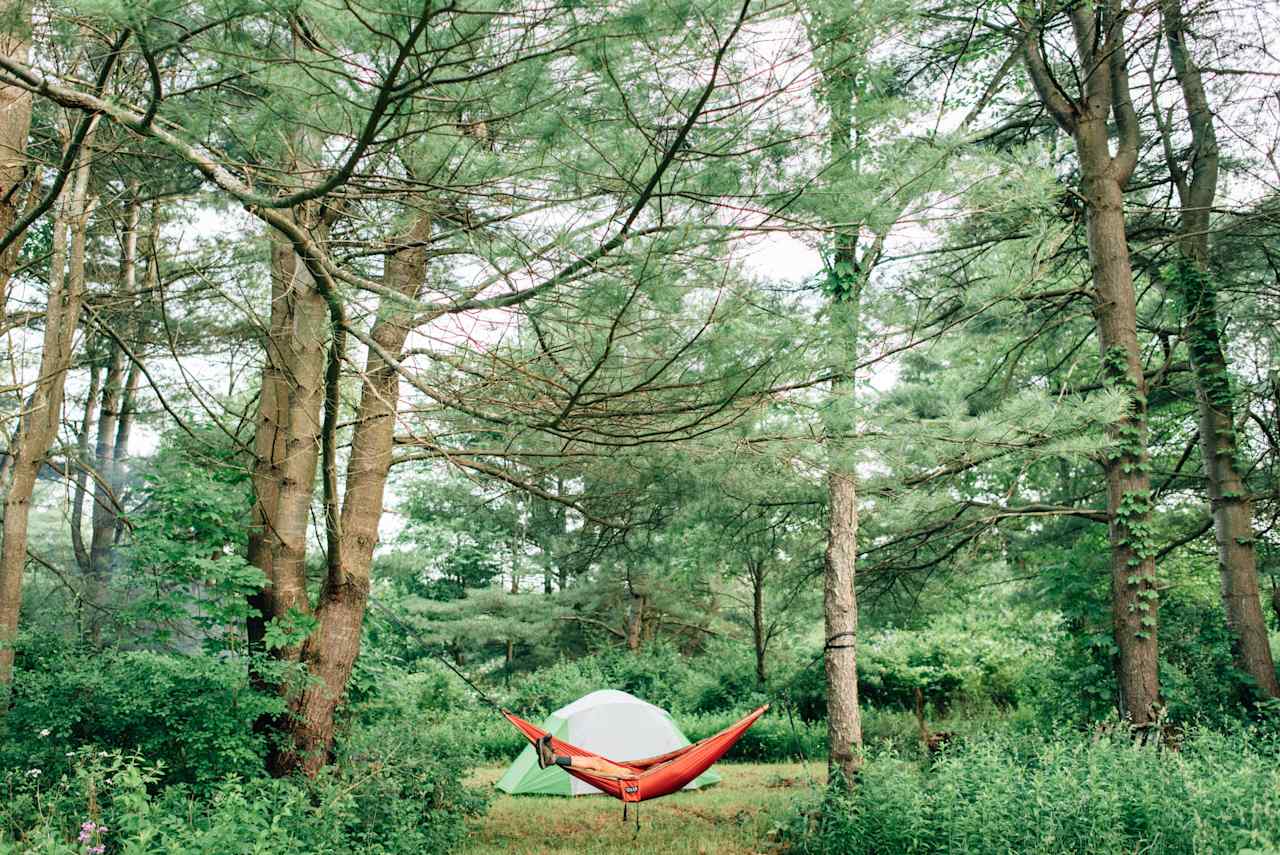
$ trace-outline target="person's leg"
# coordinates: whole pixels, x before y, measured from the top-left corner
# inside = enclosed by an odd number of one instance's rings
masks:
[[[636,776],[634,771],[598,757],[573,757],[565,755],[557,755],[554,762],[558,765],[578,769],[606,777],[627,778]]]
[[[630,769],[596,756],[569,756],[565,754],[557,754],[556,759],[556,765],[569,765],[573,768],[610,778],[635,778],[635,773]]]
[[[558,765],[564,767],[571,767],[603,776],[622,778],[634,777],[634,771],[597,757],[576,757],[556,754],[551,745],[551,736],[548,734],[536,741],[535,748],[540,768],[544,768],[551,765]]]

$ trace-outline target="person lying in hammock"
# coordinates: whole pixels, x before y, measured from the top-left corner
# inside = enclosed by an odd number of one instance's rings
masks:
[[[551,734],[546,734],[537,740],[535,747],[540,768],[556,765],[570,767],[604,777],[619,778],[635,778],[636,771],[615,764],[603,758],[591,756],[583,756],[557,755],[551,745]]]

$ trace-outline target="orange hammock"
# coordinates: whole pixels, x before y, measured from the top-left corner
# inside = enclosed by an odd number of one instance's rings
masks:
[[[769,707],[765,704],[729,728],[693,744],[659,756],[624,762],[608,761],[634,771],[634,777],[620,778],[600,776],[572,766],[562,768],[575,777],[626,803],[634,803],[667,795],[682,788],[720,759],[745,732]],[[545,731],[504,709],[501,713],[533,743],[545,735]],[[580,757],[604,757],[553,737],[550,745],[556,754]]]

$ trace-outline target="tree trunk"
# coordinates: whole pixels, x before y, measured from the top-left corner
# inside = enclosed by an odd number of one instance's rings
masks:
[[[323,432],[322,411],[326,388],[327,344],[333,331],[327,304],[313,273],[289,240],[273,230],[268,236],[271,243],[271,305],[254,438],[253,506],[248,533],[247,560],[264,573],[264,588],[249,598],[250,613],[246,628],[250,653],[263,654],[266,625],[273,619],[287,624],[290,614],[310,615],[305,566],[307,535]],[[288,171],[306,186],[318,182],[321,171],[314,162],[323,146],[313,127],[290,128]],[[318,247],[326,245],[331,213],[321,198],[290,208],[286,215]],[[310,54],[316,46],[299,19],[290,17],[292,48],[296,59]],[[301,653],[301,643],[268,652],[273,658],[296,662]],[[284,722],[260,720],[254,729],[281,728]],[[252,673],[253,684],[265,689],[267,681]],[[288,693],[290,687],[277,685],[276,689]]]
[[[338,556],[330,556],[329,570],[316,611],[318,626],[303,646],[302,659],[311,678],[293,707],[290,743],[274,764],[277,773],[299,769],[312,776],[327,762],[334,740],[334,714],[346,688],[359,648],[369,589],[371,567],[384,500],[384,489],[391,464],[396,413],[399,400],[399,375],[396,368],[371,348],[367,360],[346,477],[346,488],[337,536]],[[421,213],[400,250],[387,259],[386,287],[413,300],[425,285],[431,227],[431,216]],[[370,336],[382,352],[395,359],[400,354],[411,327],[413,308],[393,299],[383,299]]]
[[[753,641],[756,664],[756,676],[758,684],[763,687],[767,683],[766,664],[767,638],[764,614],[764,590],[765,574],[762,563],[754,564],[750,567],[750,576],[752,584],[752,621]]]
[[[1188,49],[1180,0],[1164,0],[1161,10],[1166,39],[1191,128],[1193,156],[1189,179],[1175,157],[1168,130],[1163,128],[1166,157],[1181,199],[1179,252],[1181,257],[1171,283],[1176,291],[1196,389],[1201,448],[1218,549],[1221,594],[1237,667],[1251,678],[1265,697],[1280,698],[1280,690],[1261,606],[1251,502],[1238,462],[1238,441],[1235,426],[1235,405],[1217,305],[1216,289],[1209,266],[1210,213],[1216,196],[1219,168],[1219,153],[1213,119],[1199,69]]]
[[[825,642],[824,660],[827,688],[827,709],[829,752],[829,773],[840,778],[838,785],[851,786],[860,768],[862,740],[856,662],[857,614],[855,575],[857,524],[856,490],[853,478],[839,471],[832,471],[828,481],[830,516],[824,578],[824,624]]]
[[[21,195],[16,191],[28,176],[27,147],[31,121],[33,96],[25,88],[0,84],[0,235],[7,233],[20,216]],[[25,65],[29,62],[32,18],[29,0],[0,0],[0,54]],[[22,241],[14,241],[0,257],[0,322],[6,318],[9,280],[17,264]]]
[[[1160,704],[1157,646],[1158,597],[1150,529],[1152,509],[1148,453],[1147,392],[1137,335],[1135,294],[1125,226],[1124,189],[1137,163],[1138,125],[1129,89],[1125,27],[1127,13],[1120,0],[1105,0],[1095,8],[1078,6],[1068,9],[1078,60],[1075,77],[1082,88],[1077,97],[1068,95],[1051,72],[1039,49],[1042,23],[1023,16],[1022,50],[1027,68],[1043,105],[1060,126],[1072,134],[1081,171],[1081,193],[1085,201],[1095,317],[1105,383],[1128,393],[1131,401],[1124,415],[1106,428],[1112,445],[1103,465],[1107,487],[1111,564],[1113,630],[1118,652],[1116,664],[1120,711],[1142,732],[1156,720]],[[1113,119],[1118,138],[1116,154],[1111,153],[1108,119]]]
[[[1136,302],[1126,238],[1121,185],[1111,177],[1086,167],[1083,190],[1088,208],[1088,233],[1094,285],[1094,307],[1105,378],[1110,385],[1129,391],[1133,399],[1125,417],[1107,427],[1114,448],[1104,462],[1108,501],[1114,634],[1119,653],[1117,678],[1122,711],[1137,728],[1145,727],[1153,721],[1160,703],[1157,640],[1158,602],[1153,544],[1149,535],[1152,513],[1148,450],[1147,393],[1136,329]],[[1106,151],[1105,125],[1091,130]]]
[[[858,696],[856,579],[857,521],[856,478],[848,440],[857,432],[853,411],[862,289],[876,260],[883,236],[865,253],[862,265],[857,254],[858,230],[846,227],[836,230],[832,268],[827,274],[830,296],[828,346],[832,354],[831,405],[823,427],[828,459],[828,525],[824,567],[823,608],[829,782],[838,790],[854,786],[862,761],[862,731]],[[843,66],[825,70],[823,78],[829,112],[828,137],[832,176],[836,181],[856,178],[856,130],[854,122],[857,89],[850,68]]]
[[[60,425],[66,374],[72,362],[74,337],[78,323],[84,286],[85,241],[89,209],[88,198],[89,162],[93,132],[91,128],[77,163],[72,191],[55,221],[47,303],[40,367],[33,392],[26,401],[10,453],[12,462],[4,499],[3,540],[0,544],[0,688],[11,683],[14,654],[12,644],[17,635],[21,601],[21,589],[27,554],[30,505],[37,476]],[[72,245],[67,253],[67,229],[73,232]]]
[[[266,627],[273,620],[288,624],[291,615],[310,615],[311,605],[307,594],[305,561],[308,527],[321,436],[321,407],[324,396],[325,348],[329,336],[328,309],[309,270],[290,244],[273,235],[271,260],[272,300],[254,441],[255,465],[252,480],[255,500],[250,519],[247,560],[264,573],[265,586],[249,598],[250,613],[246,625],[248,646],[252,656],[266,656],[283,662],[296,662],[301,654],[301,643],[267,651],[265,644]],[[250,679],[256,690],[289,696],[303,689],[265,676],[250,661]],[[253,724],[256,733],[285,734],[290,726],[285,717],[262,716]],[[291,213],[313,236],[321,237],[322,228],[309,205]],[[267,767],[275,774],[290,772],[286,751],[274,741]]]
[[[306,590],[305,560],[307,536],[319,452],[329,318],[326,303],[304,262],[284,239],[272,238],[272,306],[254,442],[256,461],[253,479],[255,499],[249,535],[248,559],[266,575],[266,587],[253,599],[261,617],[249,622],[250,644],[259,647],[267,620],[286,618],[290,613],[309,614],[311,610]],[[294,212],[293,217],[318,239],[323,239],[323,227],[311,206]],[[299,645],[273,652],[284,659],[297,660]]]
[[[626,629],[625,638],[627,649],[633,652],[638,651],[641,647],[643,639],[644,622],[647,599],[645,595],[637,594],[631,591],[626,618]]]
[[[1217,326],[1215,290],[1208,273],[1189,267],[1182,272],[1183,282],[1199,282],[1198,296],[1189,296],[1185,322],[1196,388],[1203,462],[1211,504],[1219,558],[1220,588],[1237,667],[1251,677],[1259,691],[1269,698],[1280,698],[1280,691],[1260,599],[1251,499],[1237,463],[1237,443],[1234,425],[1234,401],[1227,376],[1228,369]]]
[[[119,498],[123,499],[124,484],[129,456],[129,447],[136,410],[138,390],[142,375],[138,362],[133,362],[130,366],[122,398],[114,445],[113,460],[116,470],[117,482],[114,488]],[[116,514],[116,536],[118,540],[123,520],[121,514]],[[135,353],[137,359],[142,360],[141,353]]]
[[[100,644],[106,594],[114,567],[115,548],[121,517],[121,496],[124,482],[123,457],[126,453],[132,422],[129,412],[138,381],[137,366],[128,363],[124,347],[113,340],[109,344],[109,352],[102,392],[94,456],[95,480],[87,598],[94,607],[89,622],[89,638],[94,645]],[[120,305],[133,306],[137,290],[137,265],[141,207],[137,183],[133,182],[130,188],[131,196],[121,249],[121,273],[116,293]]]
[[[70,530],[73,550],[81,575],[87,577],[91,570],[89,551],[84,541],[83,534],[84,507],[87,494],[88,466],[92,465],[89,450],[89,437],[94,431],[102,373],[101,366],[96,363],[90,364],[90,379],[82,422],[77,437],[77,469],[74,480],[74,489],[71,510]]]
[[[118,514],[118,479],[114,464],[115,436],[118,424],[126,372],[124,350],[112,341],[102,390],[100,416],[98,420],[94,462],[97,477],[94,483],[92,513],[92,528],[87,597],[91,604],[102,606],[109,578]],[[101,640],[101,623],[96,613],[90,618],[89,635],[92,644],[99,644]]]
[[[511,569],[510,594],[518,594],[520,590],[520,576],[518,572],[518,562],[519,542],[513,535],[511,546],[511,560],[512,564]]]
[[[548,595],[554,592],[554,583],[558,574],[563,588],[564,570],[553,566],[556,548],[560,543],[565,531],[565,514],[563,506],[546,499],[538,498],[531,498],[530,512],[534,530],[534,540],[541,552],[540,559],[543,565],[543,592]],[[564,487],[562,478],[556,477],[551,491],[553,495],[560,496]]]

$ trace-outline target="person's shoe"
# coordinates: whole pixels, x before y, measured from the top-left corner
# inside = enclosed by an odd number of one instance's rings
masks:
[[[544,769],[549,766],[555,764],[555,753],[551,746],[551,734],[546,734],[537,740],[535,746],[539,767]]]

